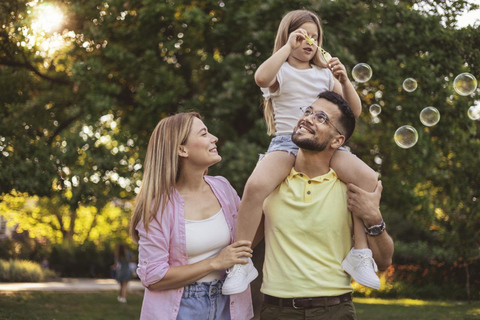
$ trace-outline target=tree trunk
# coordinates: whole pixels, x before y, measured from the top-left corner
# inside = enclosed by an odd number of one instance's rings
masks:
[[[61,214],[59,211],[55,210],[54,213],[55,216],[59,224],[60,228],[59,228],[61,232],[63,237],[62,242],[64,241],[67,236],[67,230],[65,228]]]
[[[74,209],[70,208],[69,212],[70,216],[70,222],[67,230],[66,231],[66,236],[65,234],[64,240],[70,242],[73,240],[73,236],[75,232],[74,228],[75,226],[77,216],[77,212],[76,209]]]
[[[97,214],[94,214],[94,217],[92,222],[90,226],[86,235],[85,239],[83,239],[83,243],[84,242],[88,241],[90,233],[91,233],[92,229],[96,226],[97,218]]]

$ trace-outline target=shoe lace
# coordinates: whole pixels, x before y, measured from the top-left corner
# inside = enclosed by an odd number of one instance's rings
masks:
[[[368,268],[374,267],[373,268],[376,273],[378,270],[378,268],[373,258],[373,257],[366,255],[361,254],[360,257],[361,258],[355,268],[356,269],[362,265]]]
[[[241,265],[237,264],[236,264],[234,266],[226,270],[227,276],[228,277],[232,277],[239,269],[240,271]]]

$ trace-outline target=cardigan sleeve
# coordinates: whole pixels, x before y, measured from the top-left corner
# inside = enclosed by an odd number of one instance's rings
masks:
[[[163,279],[170,266],[169,263],[169,245],[170,241],[169,236],[169,226],[165,225],[166,219],[163,219],[161,226],[157,219],[153,219],[149,224],[147,233],[143,225],[143,221],[140,221],[136,228],[139,234],[139,256],[137,273],[143,285],[147,287]]]

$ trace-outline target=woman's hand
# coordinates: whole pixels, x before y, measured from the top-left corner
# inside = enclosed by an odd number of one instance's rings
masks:
[[[252,256],[251,242],[243,240],[244,241],[237,241],[221,250],[221,251],[217,256],[213,258],[212,264],[215,270],[225,270],[231,267],[235,264],[247,264],[248,262],[247,258]]]
[[[349,80],[345,66],[343,65],[337,57],[333,57],[328,63],[328,66],[331,71],[336,79],[342,84]]]
[[[303,41],[306,40],[306,36],[304,36],[308,33],[305,30],[300,28],[290,33],[287,43],[290,47],[293,50],[301,46]]]

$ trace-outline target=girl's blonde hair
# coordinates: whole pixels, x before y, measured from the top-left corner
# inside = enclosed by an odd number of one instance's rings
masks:
[[[306,10],[296,10],[287,13],[282,19],[279,25],[274,45],[273,53],[274,53],[281,49],[288,41],[289,34],[301,27],[304,23],[311,22],[316,24],[318,29],[318,44],[321,48],[322,44],[323,32],[321,25],[320,18],[313,12]],[[275,135],[275,129],[273,105],[270,98],[265,100],[264,101],[264,115],[267,127],[267,135]],[[317,52],[310,62],[311,64],[316,65],[322,68],[327,68],[327,64],[320,58],[320,53],[317,49]]]
[[[199,113],[193,112],[179,113],[165,118],[160,121],[154,130],[150,138],[144,164],[144,174],[139,193],[136,198],[135,208],[132,217],[130,225],[130,234],[135,243],[138,243],[139,237],[136,227],[143,219],[143,225],[147,233],[149,224],[155,217],[160,208],[162,214],[171,198],[171,196],[178,178],[180,169],[180,163],[178,153],[180,145],[184,145],[187,141],[194,119],[197,118],[202,119]]]

